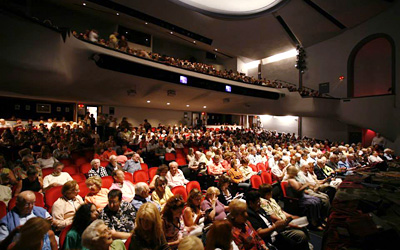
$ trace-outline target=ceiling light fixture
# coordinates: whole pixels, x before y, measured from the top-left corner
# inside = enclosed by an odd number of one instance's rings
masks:
[[[147,99],[147,103],[150,103],[152,101],[148,100]]]
[[[81,4],[84,6],[86,6],[86,3]]]
[[[173,33],[171,30],[170,34],[172,35]]]
[[[190,107],[190,105],[186,105],[186,107]]]
[[[196,42],[197,41],[193,41],[194,45]]]
[[[145,26],[146,25],[149,23],[145,22]]]
[[[203,108],[207,108],[207,106],[203,106]]]
[[[213,49],[216,51],[218,51],[218,49]]]
[[[119,16],[119,13],[117,11],[116,15]]]
[[[170,105],[170,103],[167,103],[167,105]]]

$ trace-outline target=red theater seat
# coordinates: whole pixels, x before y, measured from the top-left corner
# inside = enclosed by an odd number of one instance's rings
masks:
[[[172,187],[171,191],[174,195],[178,194],[182,195],[184,201],[188,200],[187,199],[187,192],[185,187],[183,186],[177,186],[173,188]]]
[[[101,178],[102,180],[102,188],[106,188],[109,189],[114,181],[113,177],[111,176],[106,176]]]
[[[137,170],[139,171],[135,171],[133,175],[134,183],[143,182],[148,183],[149,179],[149,175],[148,175],[147,171],[141,170]]]
[[[253,175],[250,179],[251,183],[253,189],[259,189],[259,187],[262,183],[261,177],[257,175]]]

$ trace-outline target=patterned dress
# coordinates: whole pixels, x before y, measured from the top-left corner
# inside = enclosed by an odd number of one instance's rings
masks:
[[[122,232],[131,232],[134,228],[134,223],[136,216],[136,212],[134,208],[130,203],[123,201],[121,201],[120,207],[118,211],[116,212],[112,211],[108,206],[108,205],[103,209],[100,215],[100,217],[110,229],[114,229],[115,231]]]

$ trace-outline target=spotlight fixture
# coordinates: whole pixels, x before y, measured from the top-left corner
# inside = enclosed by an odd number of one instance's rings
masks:
[[[84,6],[86,6],[86,3],[81,4]]]
[[[167,104],[168,105],[170,105],[169,101]]]
[[[119,13],[117,11],[116,15],[119,16]]]
[[[207,106],[203,106],[203,108],[207,108]]]
[[[216,51],[218,51],[218,49],[213,49]]]
[[[194,44],[196,44],[196,41],[193,41]]]
[[[145,22],[145,26],[146,25],[149,23]]]
[[[148,100],[147,99],[147,103],[150,103],[152,101]]]
[[[172,35],[173,33],[171,30],[170,34]]]
[[[190,107],[190,105],[186,105],[186,107]]]
[[[127,34],[128,34],[128,31],[124,32]]]

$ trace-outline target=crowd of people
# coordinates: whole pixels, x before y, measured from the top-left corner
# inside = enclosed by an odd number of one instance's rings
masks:
[[[7,203],[15,196],[15,205],[0,221],[0,249],[56,249],[61,242],[56,242],[60,233],[68,229],[63,242],[63,249],[172,249],[312,249],[307,230],[323,230],[326,224],[330,206],[342,177],[362,169],[390,164],[397,161],[392,150],[382,148],[384,141],[379,136],[371,147],[363,147],[361,143],[348,145],[342,142],[317,141],[313,139],[299,138],[295,135],[257,129],[230,129],[226,126],[219,129],[196,129],[184,126],[162,126],[154,127],[146,120],[137,127],[133,127],[125,117],[113,130],[103,130],[108,133],[100,137],[101,126],[89,118],[71,127],[69,123],[32,124],[8,126],[1,120],[2,132],[0,141],[1,201]],[[86,155],[92,168],[86,173],[86,180],[79,182],[63,171],[64,162],[71,162],[75,154]],[[148,181],[132,183],[124,176],[143,170],[144,163],[150,167],[158,167],[154,177]],[[48,210],[35,205],[39,197],[59,188],[62,194]],[[282,206],[281,182],[286,183],[286,195],[299,199],[298,208],[296,214]],[[265,173],[270,173],[271,181],[253,189],[251,179]],[[173,192],[176,188],[189,186],[190,181],[196,181],[199,185],[189,191],[186,197]],[[291,222],[303,215],[308,223],[301,225]],[[108,189],[103,184],[108,175],[114,181]],[[168,159],[167,154],[185,158],[183,162]],[[83,198],[79,194],[84,184],[88,193]],[[52,168],[52,173],[44,176],[44,172]]]
[[[130,48],[126,37],[115,32],[108,37],[108,39],[100,38],[97,30],[91,29],[92,30],[87,30],[83,33],[78,33],[73,30],[73,35],[77,38],[95,43],[133,55],[177,67],[214,76],[245,83],[274,88],[287,88],[292,92],[299,92],[302,96],[317,97],[323,97],[318,91],[307,88],[298,89],[295,85],[264,79],[258,79],[233,70],[218,70],[213,65],[197,62],[192,59],[180,59],[154,52],[150,52],[140,49]]]

